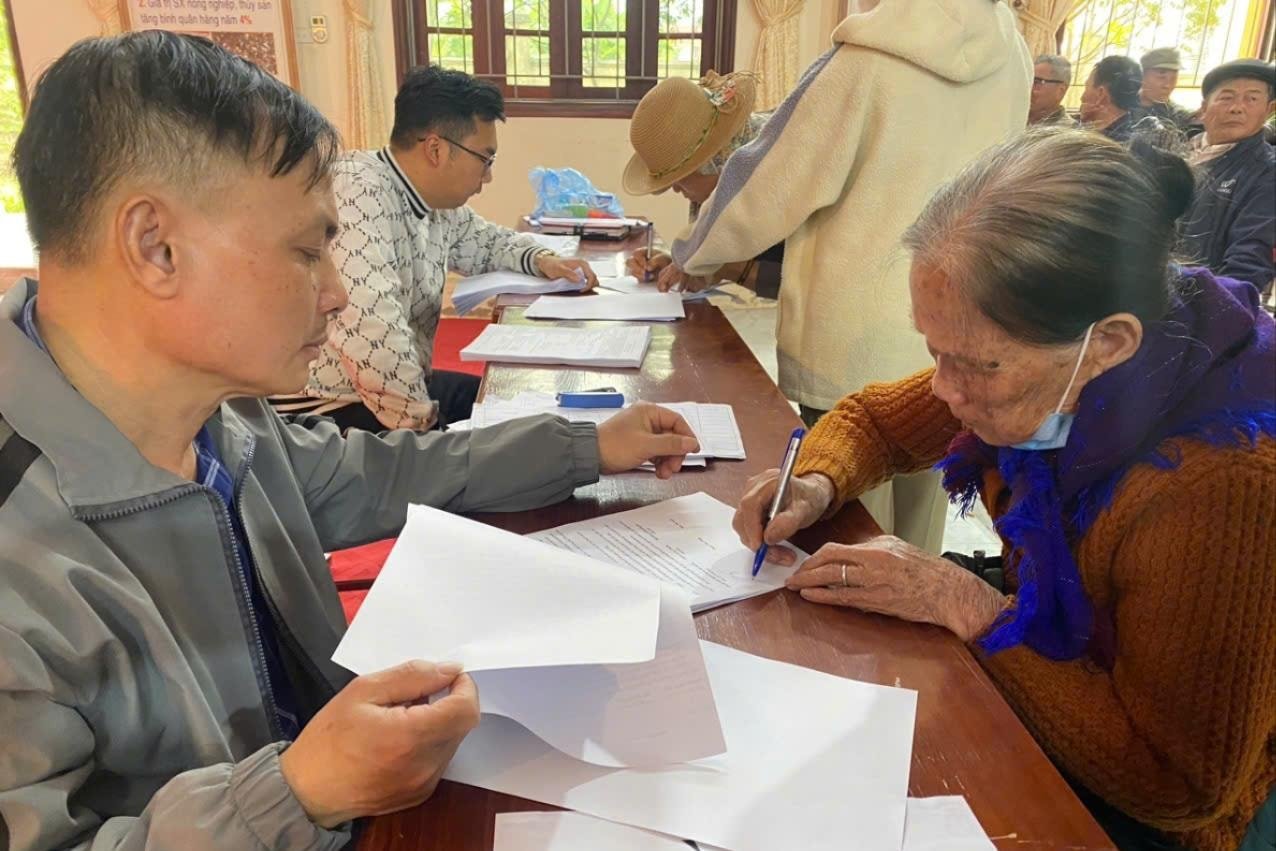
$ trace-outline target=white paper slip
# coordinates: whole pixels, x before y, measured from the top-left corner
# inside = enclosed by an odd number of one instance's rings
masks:
[[[586,287],[586,281],[563,278],[551,280],[509,271],[498,271],[466,278],[458,282],[452,294],[453,303],[459,315],[464,316],[480,303],[499,294],[536,294],[581,291]]]
[[[635,368],[641,366],[651,339],[651,326],[639,325],[589,329],[522,326],[491,324],[460,353],[461,360],[555,364],[620,368]]]
[[[689,851],[689,844],[675,837],[574,812],[556,811],[548,812],[501,813],[495,816],[495,841],[492,851],[600,851]],[[985,834],[963,797],[959,796],[907,799],[905,833],[902,851],[995,851],[995,847]],[[715,846],[698,842],[698,851],[726,851]]]
[[[371,673],[414,659],[459,661],[471,672],[501,668],[646,662],[655,656],[661,604],[660,586],[652,579],[617,570],[587,557],[567,554],[551,546],[428,507],[409,505],[406,525],[358,613],[334,653],[333,660],[357,674]]]
[[[493,851],[692,851],[682,840],[658,833],[608,821],[577,813],[576,812],[546,812],[497,813],[495,818]]]
[[[725,744],[686,595],[670,585],[662,587],[661,617],[655,658],[648,662],[613,665],[584,665],[481,672],[474,675],[483,712],[512,718],[564,754],[595,765],[614,767],[659,767],[723,753]],[[580,633],[577,640],[590,641],[593,637]]]
[[[525,309],[524,316],[533,319],[589,320],[645,321],[669,321],[684,318],[685,312],[681,298],[675,293],[655,293],[629,296],[624,298],[593,297],[573,298],[558,296],[542,296]]]
[[[659,289],[656,282],[641,281],[636,277],[627,275],[616,277],[605,277],[598,273],[598,288],[627,295],[658,293]],[[697,292],[677,292],[684,302],[698,301],[706,299],[717,292],[717,287],[711,287]]]
[[[695,493],[620,513],[597,517],[528,535],[559,548],[620,567],[684,589],[691,598],[692,611],[699,611],[772,591],[782,587],[786,579],[808,554],[785,542],[799,556],[792,566],[784,567],[766,562],[755,579],[751,574],[754,553],[742,545],[732,527],[734,509],[704,493]]]
[[[708,642],[701,643],[728,750],[722,755],[657,770],[607,769],[567,757],[507,719],[487,715],[462,744],[444,776],[449,779],[566,808],[618,822],[737,851],[899,851],[902,845],[916,703],[914,691],[866,684],[754,656]]]
[[[701,445],[699,454],[716,458],[741,460],[747,458],[742,438],[732,407],[727,404],[682,402],[663,405],[681,414],[697,437]]]
[[[903,851],[996,851],[995,847],[972,812],[966,799],[961,796],[940,796],[925,798],[908,798],[905,833]]]
[[[560,255],[567,256],[575,254],[579,248],[580,236],[556,235],[537,233],[527,233],[523,234],[541,246],[549,249]]]
[[[685,419],[701,444],[700,451],[688,457],[693,460],[707,458],[744,459],[746,454],[738,424],[731,406],[723,404],[688,402],[661,402],[660,405],[678,413]],[[488,426],[509,420],[541,413],[550,413],[575,422],[590,422],[599,425],[622,410],[615,408],[560,408],[553,394],[524,391],[511,399],[487,398],[473,406],[470,427],[475,428]]]

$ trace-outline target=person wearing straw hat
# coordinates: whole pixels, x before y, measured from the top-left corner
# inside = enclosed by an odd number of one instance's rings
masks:
[[[777,325],[778,383],[786,395],[800,404],[804,419],[811,424],[853,389],[923,368],[930,357],[909,316],[907,264],[899,248],[901,235],[936,189],[989,146],[1021,131],[1027,122],[1033,62],[1007,3],[988,0],[858,0],[832,35],[833,47],[810,66],[755,140],[730,158],[715,189],[689,233],[672,244],[673,259],[692,276],[786,241]],[[927,550],[938,551],[946,510],[934,472],[896,478],[862,499],[881,527]]]
[[[717,184],[719,175],[732,153],[757,137],[771,113],[752,111],[756,98],[756,76],[746,71],[720,75],[710,70],[698,83],[678,76],[661,81],[641,99],[630,122],[630,139],[635,152],[626,167],[622,181],[626,191],[634,195],[659,194],[671,189],[690,201],[692,221]],[[661,292],[674,288],[695,292],[726,278],[751,284],[763,294],[775,298],[783,252],[782,242],[745,263],[726,263],[709,275],[687,276],[666,252],[634,251],[626,265],[633,275],[656,274]]]

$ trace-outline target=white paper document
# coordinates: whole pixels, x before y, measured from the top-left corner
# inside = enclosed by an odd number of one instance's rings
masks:
[[[483,712],[512,718],[562,753],[594,765],[618,768],[627,766],[654,768],[722,753],[725,743],[686,595],[671,587],[663,585],[659,637],[653,660],[634,664],[582,665],[483,672],[475,675]],[[588,643],[593,637],[579,632],[576,639]]]
[[[411,505],[404,528],[357,615],[334,653],[333,661],[361,675],[414,659],[461,661],[470,672],[504,668],[645,662],[654,658],[661,603],[660,585],[649,578],[619,571],[587,557],[565,554],[556,548],[433,508]]]
[[[580,236],[556,235],[537,233],[527,233],[523,235],[528,237],[539,245],[563,256],[570,256],[575,254],[579,248]]]
[[[687,402],[660,402],[661,406],[671,409],[683,416],[701,444],[700,451],[688,457],[694,465],[706,458],[745,459],[746,454],[738,424],[731,406],[726,404]],[[474,405],[467,428],[480,428],[523,417],[543,413],[550,413],[575,422],[590,422],[599,425],[622,410],[617,408],[568,408],[558,406],[554,394],[525,391],[510,399],[488,397]]]
[[[604,820],[573,812],[520,812],[495,814],[493,851],[691,851],[690,847],[679,839],[662,834]]]
[[[779,589],[808,554],[785,543],[799,555],[793,566],[784,567],[766,562],[756,578],[751,575],[754,553],[742,545],[732,527],[733,508],[704,493],[695,493],[631,510],[569,524],[529,535],[553,546],[620,567],[684,589],[691,598],[692,611],[700,611]]]
[[[908,799],[903,851],[996,851],[995,847],[983,829],[963,796],[939,796],[935,797]]]
[[[463,279],[457,283],[451,298],[459,316],[464,316],[485,300],[501,294],[537,294],[582,291],[586,285],[585,279],[573,280],[565,278],[551,280],[510,271],[497,271]]]
[[[604,277],[596,270],[599,288],[626,295],[649,294],[660,292],[656,282],[640,281],[637,277],[628,275],[616,277]],[[684,302],[688,302],[704,300],[717,292],[717,287],[711,287],[697,292],[676,292]]]
[[[462,361],[490,361],[516,363],[532,363],[621,368],[636,368],[641,366],[650,342],[651,326],[641,325],[589,329],[524,326],[493,324],[486,327],[480,335],[460,352]]]
[[[462,662],[479,687],[482,712],[510,717],[545,742],[574,758],[605,766],[660,766],[721,753],[725,745],[685,592],[530,539],[426,507],[410,505],[406,527],[332,659],[360,675],[416,659]]]
[[[445,778],[736,851],[900,851],[903,841],[916,700],[914,691],[862,683],[751,655],[709,642],[700,642],[728,747],[725,754],[657,770],[609,769],[573,760],[507,719],[488,715],[460,746]]]
[[[691,847],[679,838],[570,811],[500,813],[495,816],[494,851],[685,851]],[[909,798],[907,802],[905,834],[902,851],[995,851],[995,847],[985,834],[962,796],[946,796],[931,798]],[[700,842],[698,851],[727,851]]]
[[[580,298],[543,295],[526,308],[524,317],[534,319],[589,320],[645,321],[669,321],[684,318],[685,314],[681,297],[676,293],[661,293],[657,292],[623,297],[609,297],[602,295]]]

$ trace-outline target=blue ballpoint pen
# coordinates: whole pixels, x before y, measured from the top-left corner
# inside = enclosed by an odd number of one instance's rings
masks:
[[[769,509],[763,520],[763,529],[782,509],[788,490],[799,449],[806,432],[804,428],[798,427],[791,433],[781,467],[777,488]],[[752,570],[752,576],[756,577],[765,559],[768,547],[764,540],[761,547],[757,550]]]

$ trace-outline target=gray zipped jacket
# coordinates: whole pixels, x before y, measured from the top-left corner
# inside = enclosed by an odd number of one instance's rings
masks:
[[[281,749],[259,637],[255,633],[227,510],[213,490],[151,466],[119,431],[66,381],[54,362],[26,337],[15,321],[37,284],[24,279],[0,299],[0,850],[25,851],[66,848],[201,851],[342,848],[350,834],[320,828],[309,820],[279,771]],[[346,625],[323,553],[398,533],[410,501],[454,511],[518,511],[559,501],[599,476],[595,428],[543,415],[473,432],[341,436],[329,421],[285,422],[260,399],[242,399],[224,404],[207,426],[234,480],[239,510],[299,710],[308,718],[351,678],[329,659]]]

